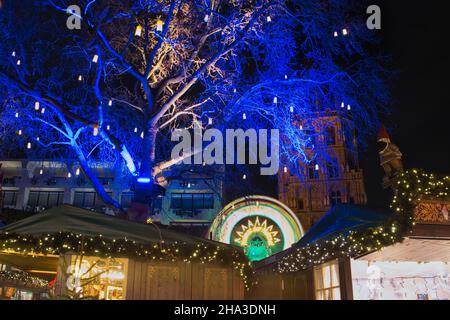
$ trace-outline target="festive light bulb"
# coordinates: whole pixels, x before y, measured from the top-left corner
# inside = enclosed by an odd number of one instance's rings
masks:
[[[300,130],[303,131],[303,127],[304,126],[300,125]]]
[[[96,53],[93,57],[92,61],[93,63],[97,63],[98,61],[98,56]]]
[[[315,166],[315,170],[318,171],[319,171],[319,166],[317,163]]]
[[[22,65],[21,64],[21,60],[18,60],[17,63],[18,66]]]
[[[19,113],[17,111],[15,114],[15,118],[19,118]]]
[[[144,139],[144,131],[142,131],[140,135],[141,139]]]
[[[140,37],[142,34],[142,27],[141,25],[137,25],[136,29],[135,30],[135,36]]]
[[[344,28],[342,31],[342,34],[345,36],[349,35],[348,34],[348,30]]]
[[[94,125],[93,128],[93,135],[96,136],[97,136],[99,132],[98,127],[98,125]]]
[[[338,37],[338,32],[336,30],[334,33],[334,37]]]
[[[44,114],[46,110],[47,109],[43,108],[41,110],[41,114]]]
[[[284,167],[284,173],[287,173],[288,172],[288,168],[286,167]]]
[[[18,131],[18,135],[21,136],[23,132],[22,131],[20,128]]]
[[[15,57],[16,56],[16,52],[14,50],[11,55],[13,56],[11,57]]]
[[[243,113],[242,117],[244,121],[245,120],[247,119],[246,114],[247,113]]]
[[[290,112],[293,113],[294,111],[294,107],[292,104],[290,107]]]
[[[78,81],[82,81],[83,79],[82,75],[79,75],[78,77]]]
[[[204,22],[207,23],[209,20],[209,16],[207,13],[204,18]]]
[[[80,175],[80,168],[77,168],[75,173],[77,177],[78,176]]]
[[[27,149],[31,149],[31,144],[29,141],[27,144]]]
[[[278,103],[278,97],[275,96],[273,100],[273,103],[276,104]]]
[[[68,171],[67,178],[71,178],[72,176],[73,175],[69,172]]]
[[[40,169],[39,174],[42,175],[43,175],[44,172],[43,169]]]
[[[349,104],[347,107],[348,112],[349,111],[351,110],[351,106]]]
[[[162,20],[159,19],[156,24],[156,28],[158,32],[162,32],[163,30],[163,24],[164,24]]]
[[[233,92],[236,93],[237,91],[236,87],[235,89],[234,87]]]
[[[37,137],[36,140],[39,141],[40,141],[40,137]]]
[[[107,125],[106,129],[109,131],[110,129],[110,125]]]
[[[267,16],[267,22],[272,22],[271,16],[269,16],[271,15]]]
[[[343,101],[341,104],[341,108],[345,108],[345,103]]]
[[[286,75],[283,77],[287,80],[288,79],[288,75]]]
[[[208,125],[212,125],[213,123],[213,122],[212,118],[208,118]]]
[[[134,129],[134,133],[137,133],[138,129],[136,126]]]
[[[108,106],[112,106],[113,104],[113,102],[111,98],[108,103]]]
[[[244,174],[242,178],[244,180],[248,179],[247,178],[246,174]]]
[[[34,107],[36,111],[38,111],[40,107],[40,103],[37,101],[36,100]]]

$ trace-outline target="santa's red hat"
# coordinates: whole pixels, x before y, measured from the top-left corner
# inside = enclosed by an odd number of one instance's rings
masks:
[[[390,141],[390,138],[386,128],[383,124],[381,124],[380,129],[378,135],[378,141],[386,140],[384,141]]]

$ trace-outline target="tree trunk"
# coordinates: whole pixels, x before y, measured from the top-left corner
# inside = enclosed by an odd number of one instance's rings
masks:
[[[73,145],[82,169],[85,174],[91,182],[93,186],[97,193],[103,201],[104,203],[112,206],[118,209],[122,209],[121,208],[120,204],[116,201],[107,193],[102,184],[94,173],[88,165],[88,163],[82,151],[76,142],[74,142]]]

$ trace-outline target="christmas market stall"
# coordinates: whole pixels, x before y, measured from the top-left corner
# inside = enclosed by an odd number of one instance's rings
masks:
[[[47,257],[57,261],[54,270],[45,270],[57,274],[54,294],[56,298],[120,300],[127,299],[243,299],[245,290],[249,287],[252,272],[248,260],[240,248],[159,228],[153,224],[139,224],[67,205],[63,205],[43,212],[0,229],[0,263],[14,264],[14,268],[32,269],[33,262],[40,257]]]
[[[419,170],[411,170],[400,174],[395,180],[394,195],[390,211],[374,210],[364,206],[344,205],[337,205],[314,226],[306,234],[299,242],[289,249],[276,255],[256,263],[259,284],[252,292],[252,297],[260,298],[268,291],[273,299],[364,300],[450,300],[450,222],[448,215],[450,204],[449,193],[450,181],[449,177],[440,178]]]
[[[49,288],[49,282],[38,277],[33,276],[26,272],[18,270],[12,271],[2,270],[4,271],[0,271],[0,300],[39,300],[48,298]]]

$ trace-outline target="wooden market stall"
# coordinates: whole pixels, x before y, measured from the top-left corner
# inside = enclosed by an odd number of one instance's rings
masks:
[[[246,257],[240,248],[159,228],[154,225],[140,224],[104,215],[67,205],[48,210],[0,229],[0,264],[7,256],[11,265],[11,255],[18,257],[14,267],[24,266],[28,271],[37,257],[58,257],[54,269],[45,272],[56,272],[55,294],[57,298],[75,298],[117,300],[128,299],[212,299],[222,300],[243,299],[245,289],[250,280],[251,270]],[[46,269],[52,269],[50,262]]]

